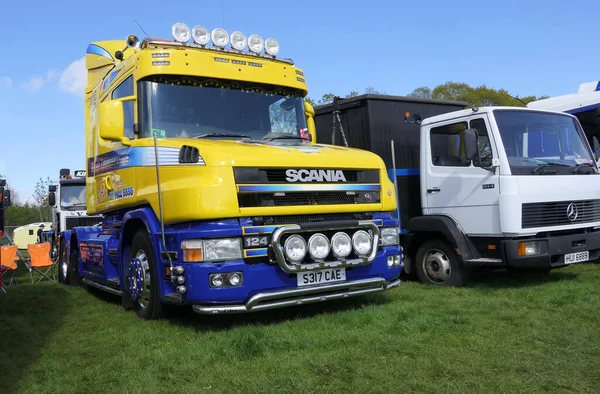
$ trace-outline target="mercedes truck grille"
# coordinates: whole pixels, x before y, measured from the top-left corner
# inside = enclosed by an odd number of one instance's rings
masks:
[[[575,224],[596,222],[600,221],[600,200],[587,200],[585,201],[568,201],[552,202],[530,203],[523,204],[522,211],[522,228],[549,227],[553,226]]]

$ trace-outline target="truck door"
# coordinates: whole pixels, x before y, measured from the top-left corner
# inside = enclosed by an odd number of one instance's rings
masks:
[[[424,213],[431,215],[436,214],[449,216],[454,219],[468,236],[487,236],[500,235],[499,197],[499,181],[498,170],[493,172],[481,167],[490,167],[494,159],[498,157],[492,135],[488,132],[490,128],[486,113],[481,115],[432,125],[423,130],[421,165],[423,175],[421,192],[424,203]],[[466,160],[464,138],[464,131],[468,128],[478,129],[479,137],[479,148],[482,164],[477,159],[473,162]]]

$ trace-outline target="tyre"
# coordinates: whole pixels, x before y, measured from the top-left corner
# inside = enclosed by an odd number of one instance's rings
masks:
[[[79,273],[79,250],[75,242],[76,248],[71,251],[69,259],[68,270],[67,276],[69,281],[68,284],[71,286],[82,287],[83,285]]]
[[[66,247],[65,242],[61,240],[60,247],[58,251],[59,252],[58,271],[58,279],[59,283],[62,283],[68,286],[70,277],[70,262],[67,258]]]
[[[448,243],[438,238],[434,238],[427,241],[420,246],[416,254],[415,263],[415,270],[418,278],[421,283],[426,284],[452,286],[465,286],[468,282],[468,269],[459,262],[453,250]]]
[[[156,265],[150,240],[145,230],[140,230],[134,235],[131,246],[131,252],[128,261],[126,276],[128,296],[130,296],[136,313],[140,318],[149,320],[154,319],[159,319],[163,317],[163,307],[159,293],[159,286],[156,271]]]

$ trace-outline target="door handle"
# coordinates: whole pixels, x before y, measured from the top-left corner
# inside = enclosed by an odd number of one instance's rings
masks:
[[[432,187],[434,188],[427,189],[427,193],[433,193],[440,192],[441,190],[441,189],[437,187]]]

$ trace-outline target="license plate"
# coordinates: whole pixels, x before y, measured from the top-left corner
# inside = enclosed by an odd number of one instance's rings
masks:
[[[345,268],[338,268],[334,269],[329,269],[310,272],[303,272],[297,274],[297,283],[298,287],[321,284],[326,283],[344,281],[346,280]]]
[[[588,261],[589,259],[589,253],[588,251],[584,251],[582,252],[573,253],[567,254],[565,255],[564,260],[565,264],[570,264]]]

